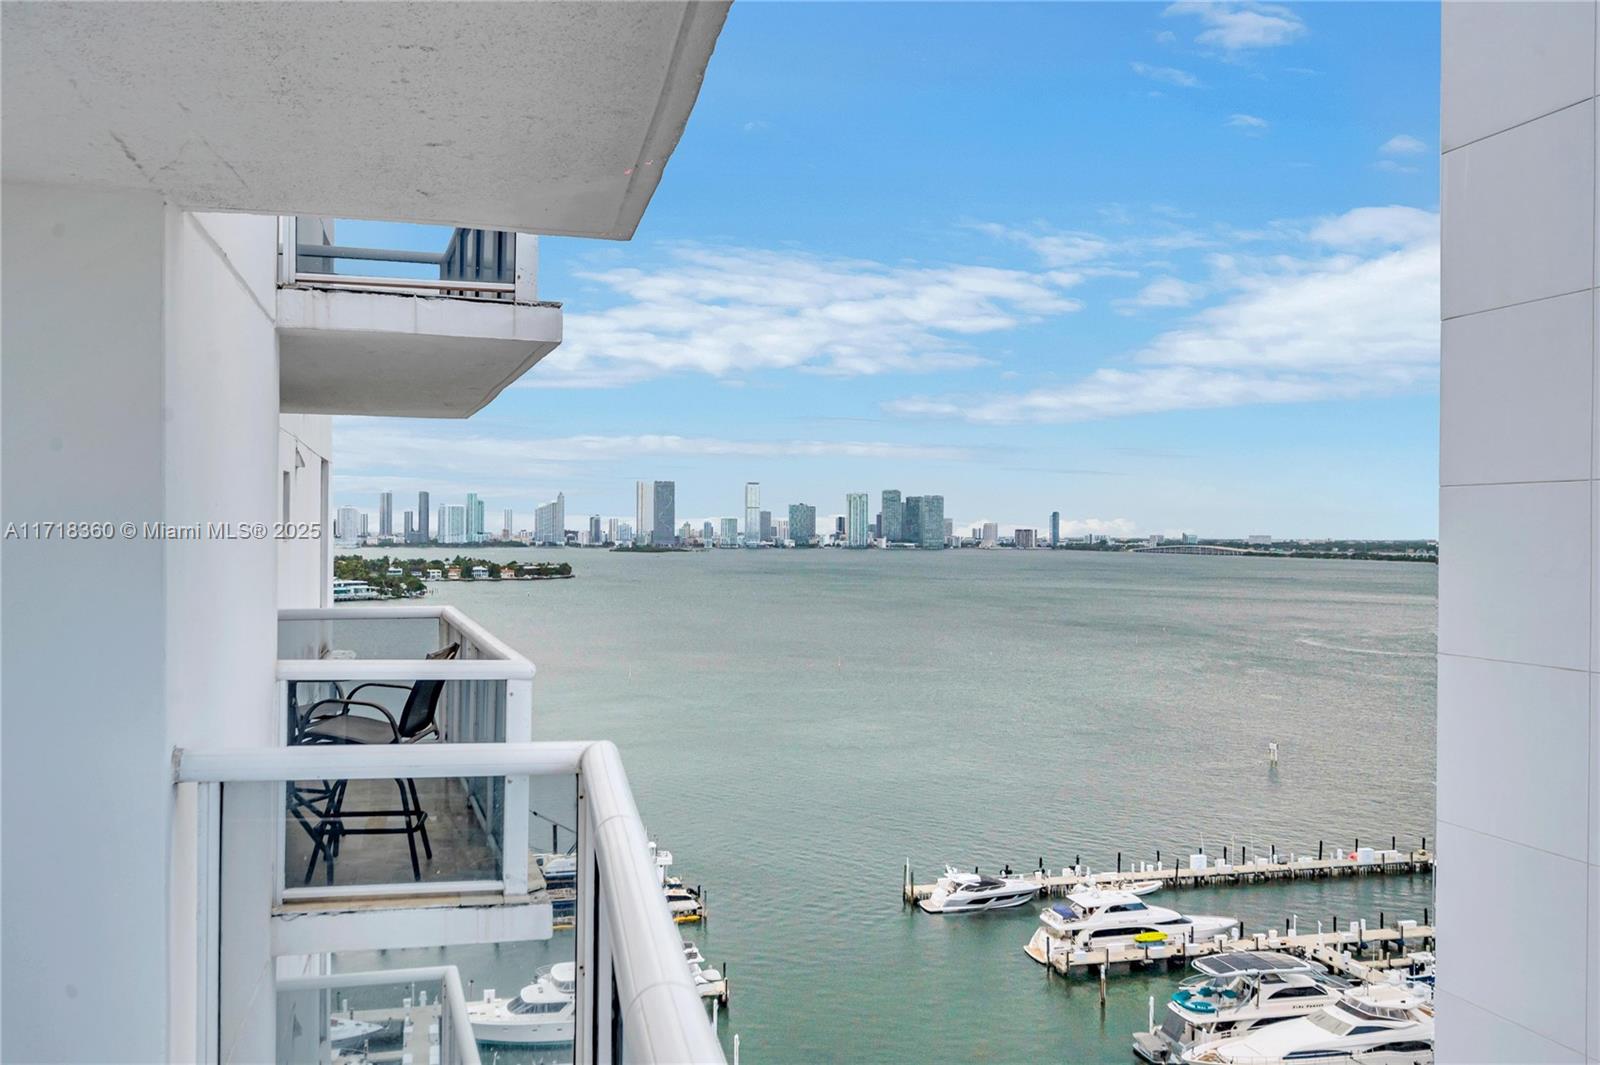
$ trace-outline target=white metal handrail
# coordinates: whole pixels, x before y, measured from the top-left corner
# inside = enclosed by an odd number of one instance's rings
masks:
[[[580,986],[575,1060],[583,1065],[599,1061],[722,1063],[725,1058],[696,992],[647,847],[647,838],[616,747],[606,740],[586,743],[449,744],[414,746],[256,748],[206,751],[173,750],[173,779],[177,784],[275,781],[311,777],[380,779],[402,774],[418,778],[482,775],[537,776],[577,772],[579,784],[578,901],[577,956]]]
[[[454,1060],[466,1065],[479,1065],[481,1059],[472,1031],[458,969],[452,965],[385,970],[372,970],[278,978],[275,986],[278,992],[339,990],[395,984],[438,982],[441,987],[441,1006],[449,1014],[448,1033],[456,1055]]]
[[[298,238],[298,219],[294,216],[279,216],[278,285],[321,288],[431,295],[529,305],[537,303],[538,236],[525,233],[512,233],[511,282],[461,278],[419,279],[325,273],[299,270],[299,258],[342,259],[446,266],[451,252],[434,253],[301,243]]]

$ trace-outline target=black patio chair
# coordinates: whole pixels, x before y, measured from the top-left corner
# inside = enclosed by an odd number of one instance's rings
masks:
[[[340,696],[316,701],[301,715],[295,733],[298,744],[385,744],[412,743],[441,735],[435,718],[444,680],[418,680],[410,685],[385,682],[364,682]],[[303,882],[310,883],[319,855],[324,859],[327,883],[332,884],[334,862],[344,835],[406,834],[414,880],[422,879],[415,840],[420,837],[427,858],[433,857],[426,821],[414,778],[395,778],[401,805],[399,810],[345,810],[344,803],[348,780],[324,781],[322,789],[296,789],[290,800],[290,813],[312,837],[312,851]],[[355,696],[368,687],[407,691],[407,697],[398,719],[382,704]],[[346,818],[400,817],[400,826],[348,828]],[[459,652],[459,642],[428,654],[430,660],[453,659]],[[350,713],[352,706],[376,712],[379,717]]]

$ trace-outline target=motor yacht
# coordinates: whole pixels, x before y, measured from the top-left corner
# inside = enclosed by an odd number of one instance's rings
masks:
[[[1134,1034],[1135,1055],[1156,1065],[1181,1061],[1182,1054],[1193,1046],[1223,1038],[1238,1036],[1261,1026],[1299,1017],[1338,1001],[1350,985],[1311,962],[1277,951],[1240,951],[1206,956],[1193,961],[1198,974],[1183,982],[1167,1004],[1161,1023],[1150,1031]]]
[[[929,913],[961,913],[1005,909],[1024,905],[1038,893],[1040,885],[1034,880],[1009,876],[991,876],[959,871],[952,867],[947,867],[944,875],[939,878],[931,895],[919,901],[920,908]]]
[[[696,991],[702,999],[715,999],[725,1004],[727,1000],[727,984],[720,970],[706,964],[704,958],[695,943],[687,940],[684,944],[684,956],[694,979]]]
[[[1434,1060],[1434,1016],[1430,1002],[1414,989],[1398,985],[1379,985],[1347,990],[1336,1003],[1321,1008],[1304,1017],[1257,1028],[1244,1034],[1190,1047],[1180,1060],[1189,1065],[1258,1065],[1306,1060],[1357,1065],[1431,1065]]]
[[[1104,889],[1086,889],[1070,893],[1063,902],[1055,903],[1040,912],[1040,925],[1024,950],[1029,956],[1044,964],[1062,950],[1095,950],[1139,944],[1159,946],[1177,942],[1201,942],[1218,935],[1235,935],[1240,925],[1236,918],[1206,915],[1186,915],[1164,907],[1149,904],[1130,892]]]
[[[482,1001],[468,1004],[467,1009],[474,1036],[479,1042],[523,1046],[546,1046],[572,1043],[574,1037],[576,972],[575,963],[563,962],[541,969],[535,982],[524,987],[518,995],[510,998],[495,998],[493,990],[486,990]]]
[[[328,1040],[331,1047],[342,1049],[358,1046],[375,1038],[385,1031],[386,1024],[356,1019],[352,1016],[343,1016],[335,1015],[329,1019]]]

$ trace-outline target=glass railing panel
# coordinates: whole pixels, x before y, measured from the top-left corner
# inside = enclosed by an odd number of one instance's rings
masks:
[[[441,1065],[459,1065],[474,1061],[476,1046],[461,1040],[457,1035],[470,1027],[463,998],[452,996],[445,966],[407,968],[391,965],[357,968],[335,955],[304,959],[306,966],[330,970],[323,974],[279,979],[277,1002],[277,1061],[281,1063],[316,1062],[435,1062]]]
[[[421,660],[448,647],[451,642],[437,617],[344,618],[334,617],[280,618],[278,625],[278,659],[285,660],[347,659],[352,660]],[[340,608],[336,606],[323,613],[336,615]]]

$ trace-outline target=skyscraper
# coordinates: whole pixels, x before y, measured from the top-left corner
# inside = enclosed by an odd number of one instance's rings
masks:
[[[675,520],[675,481],[655,481],[653,485],[652,543],[669,546],[675,542],[674,530]]]
[[[922,498],[917,496],[905,497],[901,507],[901,534],[898,542],[921,543]],[[886,522],[888,521],[886,504]]]
[[[419,491],[417,508],[418,524],[417,538],[418,542],[428,542],[432,537],[430,526],[431,511],[429,493],[425,491]]]
[[[986,546],[994,546],[998,540],[998,525],[994,522],[986,522],[982,524],[981,535],[981,543]]]
[[[1060,541],[1060,511],[1053,511],[1050,516],[1049,535],[1049,544],[1053,548],[1059,545]]]
[[[846,497],[847,508],[846,521],[846,541],[848,546],[854,548],[864,548],[870,546],[869,517],[869,497],[867,493],[848,493]]]
[[[472,537],[475,543],[486,539],[485,532],[485,502],[480,498],[476,500],[474,509],[467,517],[472,524]]]
[[[619,542],[619,521],[615,518],[608,518],[606,526],[606,542],[615,543]]]
[[[445,543],[458,544],[469,542],[468,514],[467,507],[460,505],[444,505],[442,509],[440,536],[441,541]]]
[[[789,535],[797,546],[808,546],[816,539],[815,523],[816,511],[814,506],[803,504],[792,504],[789,508]]]
[[[466,535],[466,542],[474,542],[476,538],[477,527],[475,522],[479,501],[476,493],[468,493],[466,497],[465,509]]]
[[[707,544],[713,542],[716,537],[716,531],[712,522],[708,520],[703,523],[702,530],[702,541]]]
[[[746,482],[744,492],[744,530],[746,543],[758,543],[760,538],[760,486],[758,482]]]
[[[404,526],[403,539],[405,543],[410,544],[415,542],[416,535],[415,514],[414,510],[406,509],[403,516]]]
[[[636,482],[636,517],[634,527],[634,535],[638,543],[650,543],[654,510],[654,482],[641,480]]]
[[[589,520],[589,544],[597,544],[602,542],[601,517],[597,514],[591,516]]]
[[[944,497],[937,495],[907,497],[904,501],[902,539],[926,549],[942,549],[946,543],[946,535],[944,515]]]
[[[761,542],[771,542],[773,538],[773,530],[772,513],[768,510],[761,510],[759,520],[759,533]]]
[[[566,543],[564,493],[558,493],[554,500],[538,507],[536,511],[534,534],[534,543],[562,545]]]
[[[514,531],[514,514],[512,509],[508,508],[503,510],[503,515],[501,531],[501,539],[508,541],[512,538]]]
[[[391,537],[393,533],[393,493],[386,491],[380,493],[379,506],[379,521],[378,536],[383,537]]]
[[[905,538],[903,534],[903,524],[904,506],[901,492],[897,490],[883,490],[882,495],[880,525],[880,535],[888,542],[900,542]]]
[[[337,512],[334,534],[336,539],[348,542],[354,542],[360,535],[360,513],[355,507],[347,506],[341,506]]]
[[[738,523],[736,518],[724,518],[719,520],[721,529],[719,540],[720,545],[724,547],[733,547],[737,545],[738,532],[737,527]]]

